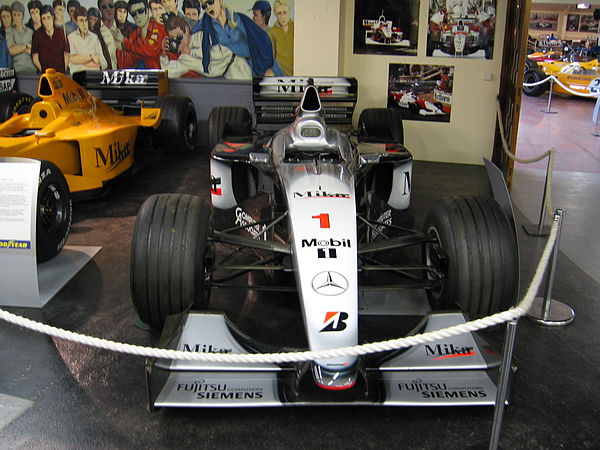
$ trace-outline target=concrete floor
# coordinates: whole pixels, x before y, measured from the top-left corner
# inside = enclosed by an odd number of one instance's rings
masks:
[[[146,391],[142,358],[93,349],[26,331],[5,323],[0,323],[0,447],[5,448],[259,448],[272,447],[377,448],[487,448],[493,412],[489,407],[442,408],[306,407],[276,409],[172,409],[149,413],[146,409]],[[566,328],[541,328],[525,320],[520,321],[516,351],[518,370],[511,406],[506,411],[501,443],[502,448],[600,448],[597,432],[600,423],[597,384],[600,374],[600,354],[597,350],[600,323],[599,282],[590,263],[599,253],[585,242],[597,244],[591,216],[568,213],[558,264],[553,296],[571,305],[577,313],[575,324]],[[102,251],[43,309],[6,308],[12,312],[72,331],[134,344],[156,345],[158,334],[140,330],[133,325],[134,314],[129,295],[129,256],[132,228],[138,208],[149,193],[178,192],[208,196],[207,156],[203,155],[184,157],[166,156],[115,186],[108,197],[75,205],[73,231],[68,243],[75,245],[102,245]],[[483,167],[417,162],[414,167],[413,212],[418,224],[434,199],[449,192],[455,194],[490,193]],[[231,298],[221,305],[242,325],[256,321],[272,328],[297,330],[297,305],[285,302],[274,319],[271,306],[248,305],[245,298]],[[529,173],[517,171],[514,193],[518,223],[535,221],[538,211]],[[579,191],[561,190],[554,204],[574,211],[599,210],[581,203],[582,188],[591,202],[598,191],[598,179],[588,176]],[[545,240],[520,234],[523,285],[530,279]],[[502,340],[503,328],[484,332],[487,339],[499,345]],[[571,248],[567,234],[582,240]],[[587,260],[578,260],[581,254],[592,253]]]

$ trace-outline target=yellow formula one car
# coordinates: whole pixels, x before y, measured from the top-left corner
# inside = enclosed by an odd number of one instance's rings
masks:
[[[73,78],[49,68],[40,78],[38,89],[39,101],[34,102],[29,113],[15,114],[0,126],[0,157],[21,157],[42,160],[38,193],[38,210],[36,247],[39,261],[51,259],[62,247],[68,235],[71,221],[71,193],[80,198],[97,195],[103,191],[106,184],[128,171],[134,164],[137,138],[140,128],[150,128],[155,145],[165,143],[172,151],[187,152],[194,150],[197,137],[197,122],[194,107],[189,97],[166,96],[167,74],[161,71],[126,70],[76,73]],[[98,91],[94,96],[88,89]]]
[[[585,62],[577,62],[567,63],[559,61],[549,61],[539,62],[525,71],[524,79],[524,83],[535,83],[545,79],[550,75],[554,76],[565,86],[576,93],[586,94],[590,93],[588,87],[593,80],[600,77],[600,64],[597,59]],[[523,86],[523,92],[529,96],[540,96],[550,88],[550,81],[534,86]],[[575,95],[568,91],[555,82],[553,85],[553,92],[571,95]]]

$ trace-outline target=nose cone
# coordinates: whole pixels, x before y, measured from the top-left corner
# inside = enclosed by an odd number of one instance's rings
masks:
[[[338,370],[333,370],[325,368],[317,363],[313,363],[313,376],[316,383],[321,388],[329,390],[339,390],[350,389],[356,384],[357,370],[357,364],[355,363],[348,367],[341,368]]]

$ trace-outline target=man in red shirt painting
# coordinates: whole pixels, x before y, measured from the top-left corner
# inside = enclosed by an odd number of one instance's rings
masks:
[[[162,53],[162,43],[166,34],[163,26],[150,18],[147,0],[129,0],[129,12],[137,27],[128,37],[123,40],[122,49],[117,49],[117,60],[119,68],[135,68],[160,69],[160,57]]]
[[[52,68],[60,72],[66,73],[67,64],[70,50],[68,42],[65,37],[62,29],[55,27],[52,7],[49,5],[43,5],[40,11],[42,26],[33,33],[32,42],[31,54],[33,62],[37,69],[43,73],[48,68]]]

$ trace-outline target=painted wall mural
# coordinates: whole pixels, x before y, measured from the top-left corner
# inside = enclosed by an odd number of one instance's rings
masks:
[[[0,67],[14,67],[17,75],[41,73],[49,68],[68,73],[86,70],[135,68],[140,69],[167,69],[170,78],[186,77],[190,78],[213,77],[229,79],[250,79],[254,76],[270,76],[293,75],[294,59],[294,0],[55,0],[51,2],[36,0],[7,2],[2,0],[0,10]]]
[[[492,59],[496,16],[496,0],[429,0],[429,22],[427,48],[427,55],[437,57],[463,57]]]
[[[454,66],[411,64],[389,64],[388,93],[388,107],[399,108],[404,120],[411,120],[449,122],[451,117],[454,70]]]
[[[418,40],[418,20],[420,0],[355,0],[354,53],[361,54],[410,55],[416,56]]]

